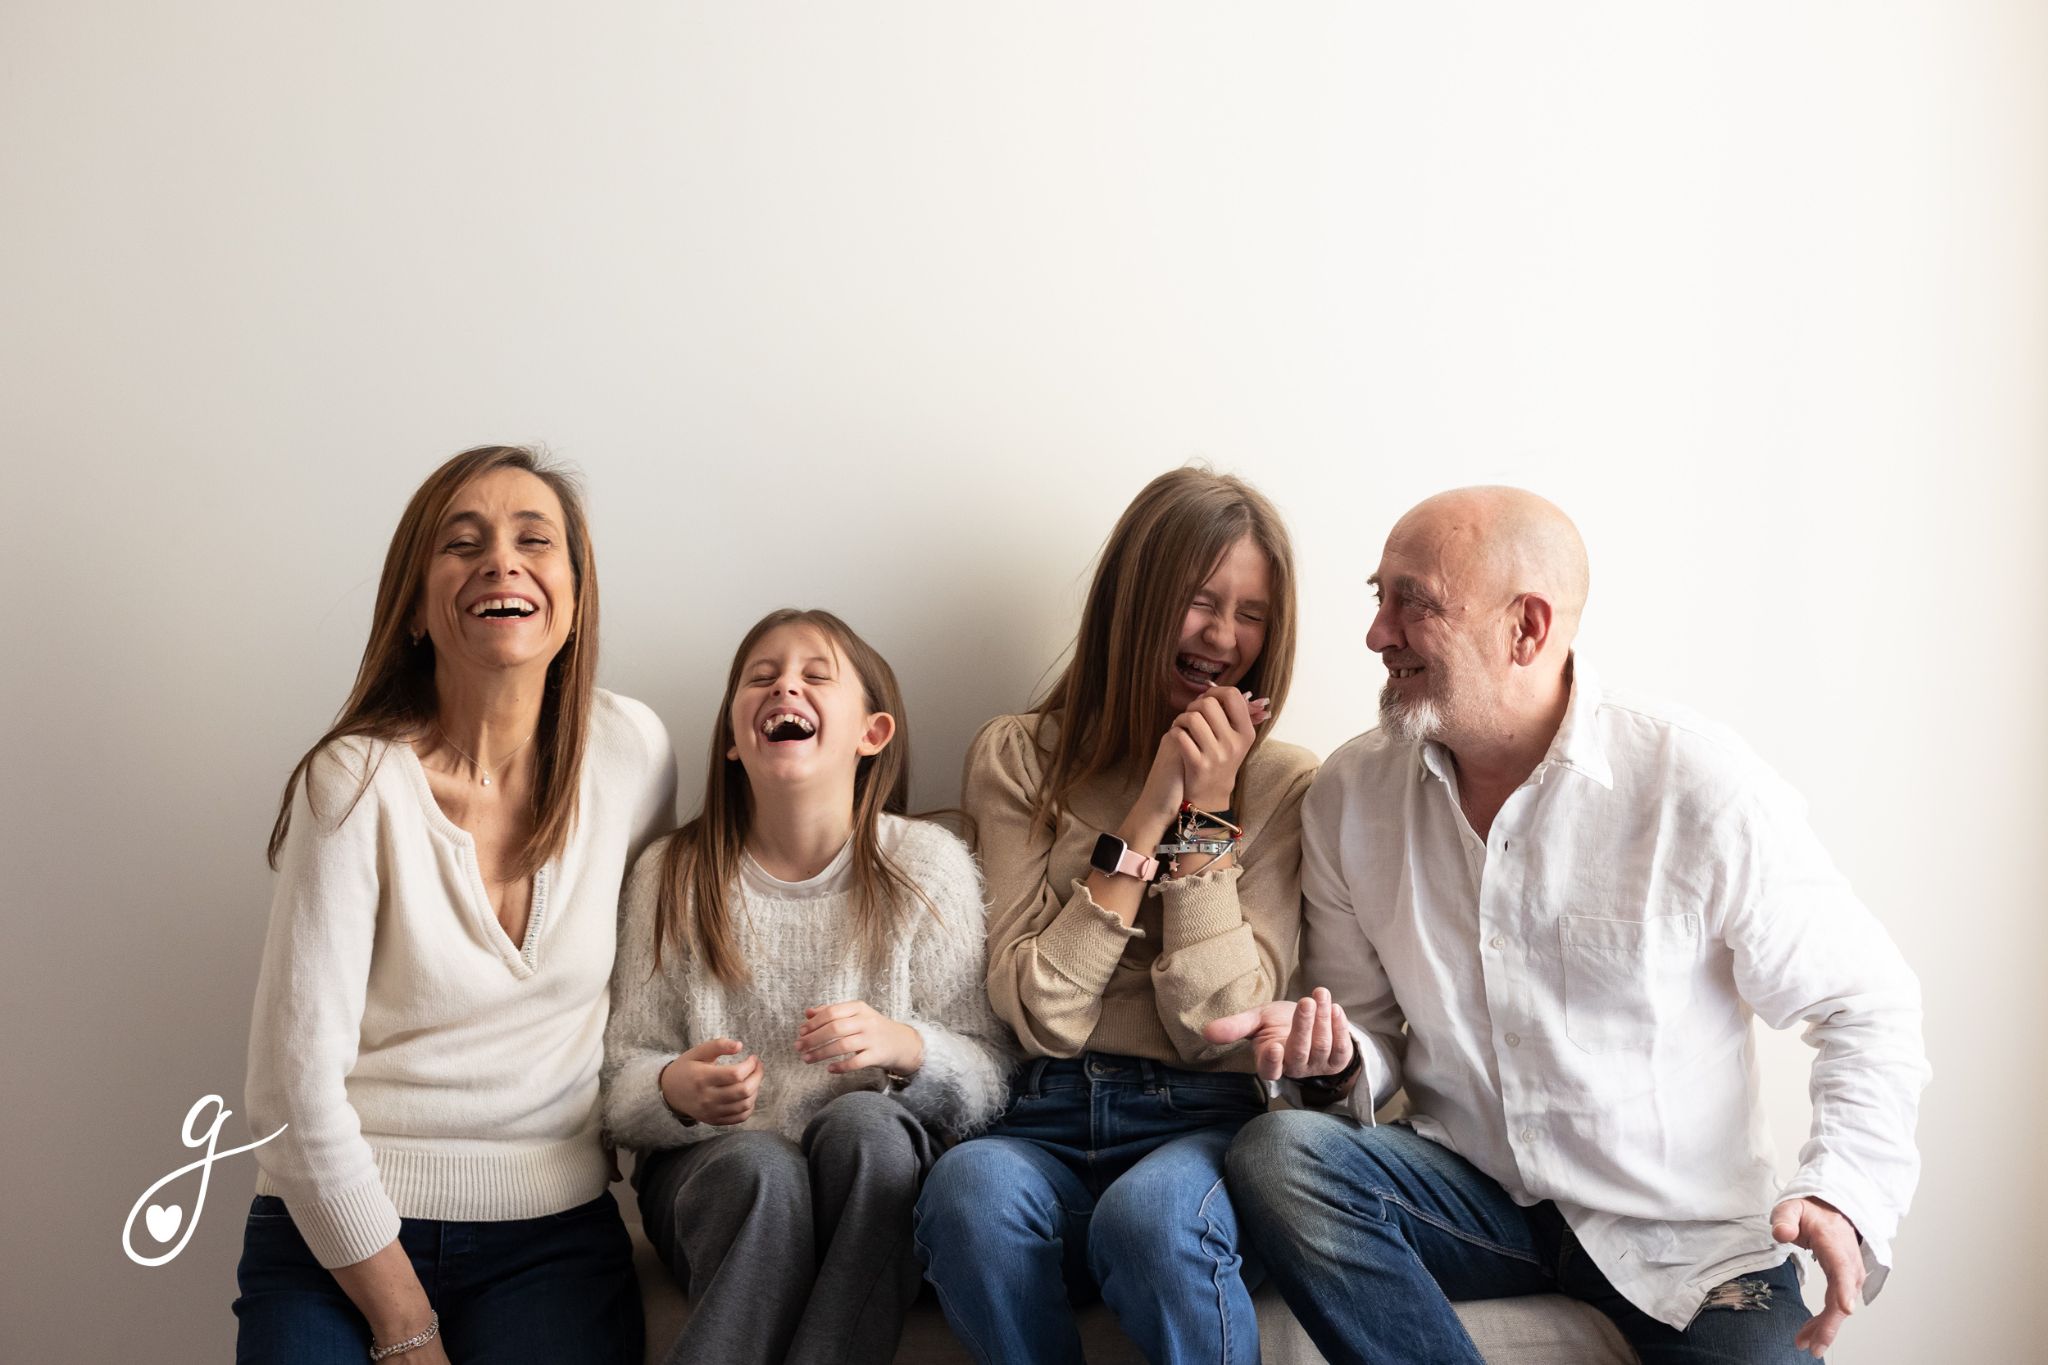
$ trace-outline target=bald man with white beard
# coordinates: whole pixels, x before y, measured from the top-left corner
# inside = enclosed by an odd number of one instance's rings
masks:
[[[1919,1169],[1912,1133],[1926,1071],[1917,980],[1812,836],[1800,800],[1738,739],[1692,713],[1604,690],[1571,648],[1589,587],[1585,550],[1573,524],[1551,503],[1522,490],[1473,487],[1429,498],[1396,523],[1372,582],[1381,600],[1367,639],[1389,668],[1377,728],[1341,747],[1323,767],[1303,807],[1303,997],[1215,1021],[1211,1039],[1251,1038],[1263,1077],[1293,1081],[1301,1106],[1255,1119],[1231,1148],[1227,1178],[1246,1234],[1319,1350],[1331,1361],[1482,1363],[1449,1302],[1552,1291],[1605,1312],[1647,1365],[1788,1361],[1825,1352],[1848,1314],[1878,1290]],[[1752,1016],[1777,1029],[1803,1021],[1814,1048],[1812,1133],[1789,1180],[1776,1175],[1759,1108]],[[1791,1246],[1812,1251],[1828,1283],[1824,1311],[1808,1315]],[[1411,1110],[1401,1122],[1375,1127],[1374,1112],[1405,1086]]]

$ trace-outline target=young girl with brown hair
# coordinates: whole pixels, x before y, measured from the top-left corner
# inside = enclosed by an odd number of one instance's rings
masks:
[[[963,801],[975,825],[989,892],[990,996],[1029,1054],[1009,1110],[992,1131],[945,1154],[931,1174],[917,1208],[917,1248],[956,1333],[980,1361],[1078,1361],[1082,1348],[1068,1305],[1100,1293],[1150,1361],[1256,1361],[1259,1341],[1222,1168],[1231,1136],[1266,1105],[1248,1049],[1206,1042],[1201,1028],[1215,1018],[1270,1000],[1286,985],[1299,923],[1299,807],[1316,765],[1307,751],[1263,738],[1287,696],[1294,643],[1293,565],[1287,534],[1272,504],[1240,480],[1184,468],[1154,479],[1124,512],[1102,553],[1068,668],[1030,713],[994,719],[971,745]]]
[[[715,727],[702,812],[643,856],[627,886],[605,1062],[605,1117],[614,1140],[640,1154],[634,1179],[649,1239],[693,1300],[690,1320],[667,1357],[674,1362],[890,1361],[919,1275],[909,1244],[909,1214],[941,1133],[968,1133],[1001,1111],[1009,1054],[985,996],[981,881],[965,845],[938,825],[905,818],[909,753],[902,698],[888,663],[833,614],[780,610],[758,622],[737,650]]]

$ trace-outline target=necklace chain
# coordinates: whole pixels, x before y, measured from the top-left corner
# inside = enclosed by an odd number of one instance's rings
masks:
[[[445,742],[469,763],[481,776],[481,785],[489,787],[492,783],[491,772],[475,758],[456,744],[443,728],[436,722],[436,731]],[[518,754],[537,735],[537,727],[527,737],[501,757],[499,761],[500,766]]]

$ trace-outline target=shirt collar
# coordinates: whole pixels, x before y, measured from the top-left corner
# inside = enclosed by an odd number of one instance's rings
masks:
[[[1571,656],[1572,688],[1565,716],[1543,762],[1538,769],[1554,764],[1580,773],[1611,791],[1615,781],[1597,718],[1603,693],[1597,677],[1575,650]]]
[[[1597,720],[1603,693],[1596,676],[1576,651],[1571,654],[1572,684],[1566,713],[1543,761],[1538,764],[1534,775],[1540,780],[1545,768],[1555,765],[1577,771],[1610,791],[1613,787],[1613,775]],[[1437,741],[1425,741],[1417,746],[1418,781],[1431,776],[1448,782],[1452,767],[1451,753]]]

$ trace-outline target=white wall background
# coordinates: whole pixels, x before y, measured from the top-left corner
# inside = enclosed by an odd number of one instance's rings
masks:
[[[1364,647],[1364,578],[1395,515],[1442,486],[1501,479],[1543,490],[1579,517],[1596,564],[1585,646],[1609,678],[1679,697],[1733,724],[1810,796],[1822,835],[1924,976],[1935,1079],[1921,1131],[1928,1167],[1891,1287],[1836,1353],[1853,1365],[2030,1356],[2046,1326],[2030,1244],[2048,1196],[2041,1165],[2048,630],[2048,15],[2025,3],[786,5],[12,0],[0,9],[0,391],[5,413],[4,937],[4,1322],[13,1360],[225,1359],[249,1157],[222,1165],[191,1248],[159,1270],[129,1265],[117,1247],[129,1203],[186,1156],[176,1127],[204,1092],[239,1106],[248,1006],[269,897],[261,850],[282,776],[346,693],[386,537],[416,480],[449,452],[485,440],[541,440],[588,473],[605,589],[604,681],[661,712],[695,781],[722,670],[743,626],[783,602],[839,609],[894,659],[912,696],[920,798],[949,802],[971,728],[1023,700],[1070,632],[1085,566],[1125,500],[1152,473],[1197,456],[1255,479],[1290,515],[1304,571],[1300,685],[1280,733],[1324,752],[1366,724],[1383,673]],[[1804,1128],[1803,1047],[1774,1038],[1770,1091],[1788,1154]]]

